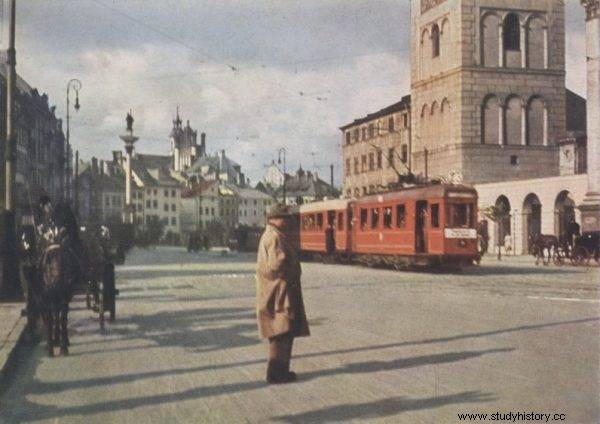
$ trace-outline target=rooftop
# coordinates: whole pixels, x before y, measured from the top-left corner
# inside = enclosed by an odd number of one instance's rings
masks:
[[[410,95],[406,95],[398,102],[384,108],[374,113],[369,114],[362,118],[357,119],[352,122],[341,127],[340,128],[342,131],[348,128],[365,123],[369,122],[380,117],[389,115],[393,113],[410,109],[411,97]]]

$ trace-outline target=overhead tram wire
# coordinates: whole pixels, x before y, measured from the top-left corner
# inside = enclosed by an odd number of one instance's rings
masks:
[[[117,8],[108,5],[99,0],[89,0],[94,3],[139,25],[144,27],[181,46],[186,48],[207,59],[217,62],[216,58],[189,45],[165,31],[155,27]],[[238,68],[230,64],[225,64],[230,70],[234,71]]]

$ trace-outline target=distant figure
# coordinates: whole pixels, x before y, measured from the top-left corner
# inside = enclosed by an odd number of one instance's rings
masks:
[[[574,220],[569,223],[569,224],[567,228],[567,242],[568,242],[571,249],[572,249],[575,244],[575,239],[579,236],[581,235],[580,225]]]
[[[504,243],[505,251],[507,254],[512,251],[512,238],[508,233],[504,238]]]
[[[328,224],[328,225],[325,231],[326,246],[326,250],[329,255],[333,254],[335,251],[335,240],[334,229],[332,224]]]
[[[257,263],[257,318],[260,336],[269,340],[267,373],[266,380],[268,384],[288,383],[296,380],[296,374],[290,371],[290,363],[294,338],[310,335],[309,328],[304,307],[300,282],[301,270],[297,252],[285,235],[284,230],[290,223],[290,213],[288,207],[279,203],[270,208],[267,214],[267,225],[259,243]]]

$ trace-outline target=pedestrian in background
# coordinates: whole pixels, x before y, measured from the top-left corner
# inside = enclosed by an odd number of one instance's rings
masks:
[[[296,374],[290,371],[290,363],[294,338],[310,335],[302,297],[300,280],[301,274],[301,268],[297,252],[285,235],[285,230],[289,225],[290,213],[288,207],[279,203],[270,208],[267,214],[267,225],[259,243],[257,263],[257,318],[260,336],[269,341],[268,354],[267,383],[272,384],[292,382],[296,379]]]

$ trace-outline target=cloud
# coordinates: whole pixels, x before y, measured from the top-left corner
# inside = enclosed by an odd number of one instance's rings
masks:
[[[407,0],[293,0],[282,2],[271,0],[242,1],[238,0],[205,1],[193,0],[31,0],[19,3],[17,40],[19,73],[32,85],[49,94],[59,114],[64,116],[66,82],[77,76],[82,82],[81,111],[72,118],[72,142],[84,156],[110,157],[110,150],[123,148],[118,136],[124,129],[126,111],[133,109],[140,152],[168,153],[168,138],[176,108],[180,107],[182,117],[201,132],[206,132],[209,150],[225,149],[255,181],[263,175],[265,165],[275,158],[280,147],[287,148],[288,170],[301,165],[327,174],[329,163],[341,164],[340,126],[397,101],[410,90],[409,41],[409,9]],[[576,1],[567,5],[567,84],[579,93],[585,94],[583,11]],[[336,180],[342,175],[338,168]]]

